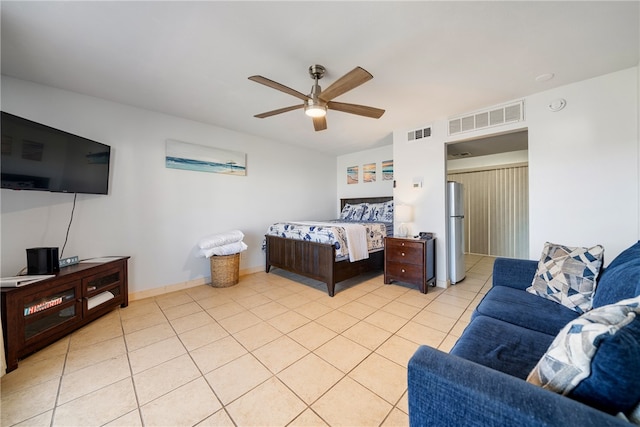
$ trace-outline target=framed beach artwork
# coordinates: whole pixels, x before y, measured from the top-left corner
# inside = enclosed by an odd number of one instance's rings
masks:
[[[389,180],[393,180],[393,160],[389,160],[385,161],[382,161],[381,166],[382,180],[384,181]]]
[[[370,163],[368,164],[364,164],[363,167],[363,182],[367,183],[368,182],[375,182],[376,180],[376,163]]]
[[[246,176],[246,153],[227,150],[168,139],[166,142],[166,167],[176,169],[244,176]]]
[[[352,167],[347,167],[347,184],[358,184],[359,180],[359,170],[358,166],[350,166]]]

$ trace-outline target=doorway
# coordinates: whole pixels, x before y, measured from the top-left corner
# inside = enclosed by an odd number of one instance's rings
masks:
[[[473,254],[529,259],[528,154],[528,130],[520,131],[447,144],[447,180],[461,183],[464,187],[464,222],[465,236],[464,253]]]

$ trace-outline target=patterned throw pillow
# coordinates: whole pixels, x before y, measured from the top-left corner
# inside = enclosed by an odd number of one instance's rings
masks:
[[[393,200],[382,203],[383,204],[383,208],[382,212],[379,216],[379,217],[378,221],[390,223],[392,223],[394,218],[394,204]]]
[[[361,221],[363,214],[367,207],[366,203],[356,205],[352,205],[347,203],[343,208],[340,215],[340,219],[351,221]]]
[[[346,203],[342,209],[342,210],[339,217],[340,219],[344,219],[350,214],[353,209],[353,206],[350,204]]]
[[[600,307],[582,315],[565,326],[559,333],[526,380],[531,383],[572,398],[612,414],[620,412],[631,415],[640,400],[640,310],[640,296]]]
[[[532,285],[526,289],[526,291],[556,302],[579,313],[584,313],[592,308],[592,299],[596,284],[596,280],[602,265],[604,251],[603,247],[599,245],[589,248],[563,246],[546,242]]]
[[[384,212],[385,207],[385,203],[369,203],[364,213],[362,219],[365,221],[380,222]]]

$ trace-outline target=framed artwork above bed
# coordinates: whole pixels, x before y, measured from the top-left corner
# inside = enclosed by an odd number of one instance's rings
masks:
[[[363,182],[367,183],[368,182],[375,182],[376,180],[376,163],[370,163],[368,164],[364,164],[363,167]]]
[[[358,184],[359,182],[359,167],[357,166],[349,166],[351,167],[347,167],[347,184]]]

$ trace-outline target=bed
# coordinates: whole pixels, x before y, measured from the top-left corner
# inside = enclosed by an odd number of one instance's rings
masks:
[[[335,293],[335,284],[370,271],[383,270],[384,258],[384,236],[375,240],[382,239],[382,245],[371,250],[367,258],[352,262],[349,258],[339,254],[342,248],[336,243],[322,243],[302,238],[283,237],[283,233],[271,230],[276,225],[272,225],[265,236],[266,261],[265,270],[268,274],[272,266],[306,277],[326,283],[328,295],[333,297]],[[372,223],[382,223],[383,234],[392,236],[393,228],[393,197],[382,197],[356,198],[341,199],[341,214],[340,221],[359,223],[371,223],[371,230],[380,230]],[[364,220],[354,217],[344,213],[350,208],[357,216],[357,207],[374,206],[378,209],[385,204],[384,211],[371,211],[371,216]]]

